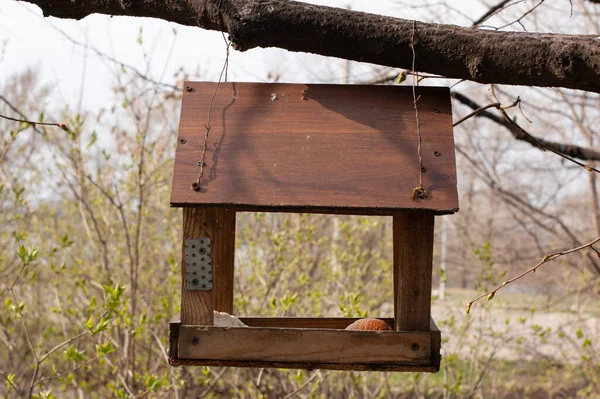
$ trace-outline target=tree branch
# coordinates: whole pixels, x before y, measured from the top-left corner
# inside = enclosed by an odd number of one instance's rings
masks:
[[[539,262],[534,266],[518,275],[507,280],[492,290],[475,298],[466,304],[465,308],[467,314],[469,313],[473,303],[485,297],[489,300],[493,299],[496,293],[507,285],[531,273],[535,273],[538,268],[550,261],[565,255],[580,251],[586,248],[591,248],[594,252],[600,256],[600,253],[592,246],[600,241],[600,236],[590,242],[568,250],[556,252],[547,255]]]
[[[159,18],[181,24],[228,32],[235,49],[243,51],[258,47],[278,47],[292,51],[305,52],[394,67],[409,69],[412,61],[411,40],[413,21],[342,9],[281,0],[142,0],[125,2],[120,0],[23,0],[40,6],[45,16],[80,19],[92,13]],[[419,71],[478,82],[549,87],[560,87],[600,92],[600,50],[597,35],[563,35],[479,30],[449,25],[416,22],[414,26],[414,48],[420,61]]]
[[[503,9],[511,0],[502,0],[502,1],[494,6],[490,7],[488,11],[475,21],[473,23],[473,27],[479,25]]]
[[[507,120],[488,111],[482,109],[476,116],[487,118],[507,128],[515,139],[525,141],[538,149],[540,144],[555,151],[573,158],[584,160],[600,160],[600,152],[593,149],[570,144],[565,144],[547,140],[529,134],[525,134],[523,128],[511,123]],[[467,106],[475,110],[482,108],[479,104],[461,93],[456,92],[452,92],[452,97]]]

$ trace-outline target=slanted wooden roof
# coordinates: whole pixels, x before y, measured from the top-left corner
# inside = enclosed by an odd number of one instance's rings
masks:
[[[417,89],[420,126],[424,185],[429,195],[427,199],[411,199],[413,190],[419,183],[418,141],[411,86],[375,86],[353,85],[221,83],[212,104],[204,173],[200,193],[190,188],[198,176],[209,107],[217,83],[185,82],[171,196],[171,206],[224,206],[244,210],[376,214],[388,214],[400,210],[431,210],[438,214],[453,213],[458,209],[457,189],[450,95],[447,88],[421,87]]]

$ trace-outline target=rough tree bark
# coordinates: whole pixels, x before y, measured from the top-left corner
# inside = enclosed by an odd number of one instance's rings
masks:
[[[257,47],[277,47],[293,51],[307,52],[394,67],[410,69],[412,62],[411,39],[413,35],[416,54],[416,67],[419,71],[478,82],[548,87],[560,87],[600,92],[600,38],[596,35],[563,35],[490,31],[465,28],[454,26],[417,22],[348,10],[282,0],[35,0],[23,0],[40,6],[45,16],[80,19],[92,13],[158,18],[180,24],[227,32],[236,49],[243,51]]]

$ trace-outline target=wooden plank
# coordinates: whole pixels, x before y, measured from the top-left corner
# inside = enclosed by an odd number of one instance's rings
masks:
[[[291,363],[296,364],[329,364],[344,365],[349,368],[358,365],[392,365],[429,366],[431,362],[431,334],[427,332],[363,331],[353,331],[318,329],[272,328],[227,328],[203,326],[181,326],[179,328],[178,359],[222,361]]]
[[[216,210],[217,214],[217,223],[216,230],[217,234],[213,246],[213,272],[214,294],[214,310],[233,314],[234,287],[234,270],[235,248],[235,236],[236,214],[235,210],[220,208]]]
[[[323,363],[307,362],[295,362],[288,359],[283,362],[275,361],[235,360],[193,359],[182,359],[178,357],[179,331],[180,323],[170,323],[170,334],[169,363],[174,366],[214,366],[237,367],[256,367],[279,368],[320,369],[347,370],[372,371],[428,372],[435,372],[439,371],[440,359],[440,347],[441,337],[440,332],[432,319],[430,320],[430,343],[431,347],[430,354],[430,364],[426,365],[417,365],[393,363],[366,364],[362,363],[344,364],[328,362]],[[252,318],[258,320],[264,320],[268,318]],[[393,334],[404,334],[396,332]],[[291,318],[294,321],[299,319]]]
[[[393,231],[394,287],[395,329],[399,331],[429,331],[430,325],[431,292],[434,230],[434,215],[430,212],[403,212],[393,215]]]
[[[439,371],[441,360],[441,332],[432,318],[431,318],[430,322],[431,340],[431,365],[436,368],[435,372]]]
[[[211,126],[205,158],[204,179],[200,193],[190,189],[199,172],[198,164],[203,148],[208,109],[215,87],[214,83],[185,82],[190,91],[184,91],[171,197],[172,206],[224,206],[241,210],[299,211],[368,214],[390,214],[394,210],[425,209],[440,213],[453,213],[458,207],[454,150],[449,90],[445,88],[419,87],[418,92],[421,129],[424,185],[430,194],[427,199],[412,200],[410,195],[419,182],[418,142],[411,87],[394,86],[318,85],[237,83],[221,83],[211,109]]]
[[[233,299],[233,273],[235,234],[235,211],[222,208],[184,208],[183,213],[182,279],[181,312],[181,320],[183,324],[204,325],[213,325],[213,309],[223,310],[231,314]],[[213,289],[207,291],[197,290],[188,290],[186,284],[187,266],[185,252],[185,239],[194,238],[207,237],[211,239],[211,254],[213,271]]]
[[[306,318],[284,317],[239,317],[242,322],[250,327],[269,327],[292,328],[311,328],[334,329],[343,329],[360,318]],[[394,318],[379,318],[392,326],[394,326]]]
[[[169,358],[177,358],[178,354],[179,331],[180,322],[170,322],[169,325]]]
[[[376,371],[383,372],[419,372],[434,373],[439,371],[439,367],[428,365],[390,364],[362,364],[358,363],[354,364],[322,363],[290,362],[256,361],[220,360],[194,359],[189,359],[169,358],[169,364],[173,366],[200,366],[223,367],[240,367],[263,368],[277,368],[300,369],[313,370],[317,369],[334,370]]]

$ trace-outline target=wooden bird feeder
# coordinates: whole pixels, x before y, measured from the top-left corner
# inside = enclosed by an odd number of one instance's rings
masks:
[[[171,324],[170,364],[248,367],[434,372],[439,369],[441,335],[430,315],[431,299],[434,216],[457,212],[458,205],[450,94],[447,88],[417,87],[421,143],[420,155],[412,87],[343,85],[224,83],[207,83],[185,82],[170,205],[183,208],[181,322]],[[233,314],[234,262],[236,213],[253,211],[318,213],[392,216],[394,277],[388,294],[394,298],[394,317],[385,319],[394,331],[348,331],[343,329],[357,319],[351,318],[240,318],[248,327],[214,327],[214,310]],[[413,198],[413,190],[420,185],[420,175],[426,190]],[[197,187],[201,164],[204,173]]]

